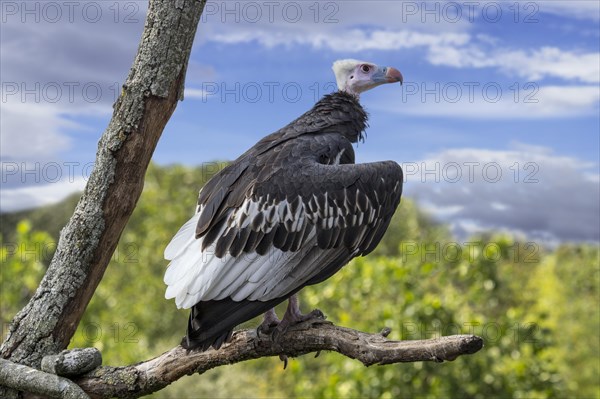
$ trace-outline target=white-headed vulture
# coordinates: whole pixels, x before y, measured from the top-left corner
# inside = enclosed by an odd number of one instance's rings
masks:
[[[385,83],[402,82],[402,76],[397,69],[354,60],[340,60],[333,65],[339,90],[322,98],[307,112],[283,128],[265,137],[208,181],[199,193],[197,212],[179,231],[165,250],[165,258],[171,261],[163,279],[167,285],[166,298],[174,298],[178,308],[191,308],[186,337],[181,341],[184,348],[205,350],[212,346],[218,349],[230,337],[235,326],[265,312],[264,329],[282,332],[291,325],[321,312],[315,311],[308,315],[301,315],[296,294],[305,286],[319,283],[333,275],[353,258],[370,253],[381,240],[400,201],[403,181],[402,168],[394,161],[357,164],[352,144],[363,138],[368,116],[358,101],[360,93]],[[273,307],[289,298],[288,308],[282,320],[277,320]]]

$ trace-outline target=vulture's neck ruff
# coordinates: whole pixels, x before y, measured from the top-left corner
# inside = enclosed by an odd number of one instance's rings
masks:
[[[341,133],[352,143],[357,143],[359,140],[364,142],[365,130],[368,126],[368,114],[361,105],[357,96],[343,91],[339,91],[324,96],[311,110],[301,117],[308,115],[312,118],[317,117],[324,121],[329,122],[329,125],[320,131],[320,133],[331,132]]]

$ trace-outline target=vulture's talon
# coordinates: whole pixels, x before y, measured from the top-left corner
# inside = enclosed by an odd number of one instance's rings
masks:
[[[268,335],[272,334],[274,329],[280,324],[278,323],[268,323],[262,322],[257,328],[257,335]]]
[[[306,316],[308,316],[307,320],[314,319],[326,320],[326,317],[323,312],[319,309],[314,309],[314,310],[307,314]]]
[[[277,327],[281,323],[277,316],[273,308],[265,312],[263,321],[257,329],[257,334],[261,333],[265,335],[272,334],[273,329]]]
[[[380,335],[386,339],[391,332],[392,331],[391,328],[387,327],[385,327],[381,330]]]
[[[260,325],[256,328],[256,333],[257,337],[260,337],[260,335],[264,334],[262,327],[262,324]]]
[[[278,342],[282,335],[283,336],[287,331],[289,326],[287,325],[281,325],[285,323],[281,323],[276,327],[275,327],[271,333],[271,340],[274,342]]]
[[[283,367],[284,371],[287,367],[288,363],[288,356],[284,354],[280,354],[282,355],[279,355],[279,359],[284,363]]]

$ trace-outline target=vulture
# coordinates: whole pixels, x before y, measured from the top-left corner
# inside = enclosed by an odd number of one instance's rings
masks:
[[[264,313],[264,320],[259,329],[279,336],[292,325],[323,313],[317,310],[305,315],[300,312],[297,294],[303,287],[322,282],[337,272],[353,258],[370,253],[380,242],[400,201],[403,181],[402,168],[394,161],[355,164],[353,144],[363,139],[368,116],[359,102],[360,93],[385,83],[403,82],[401,73],[393,67],[381,67],[369,62],[346,59],[332,64],[339,91],[323,96],[309,111],[279,130],[265,137],[210,179],[200,191],[196,213],[175,235],[164,251],[165,259],[170,261],[164,277],[167,299],[174,298],[178,308],[191,308],[186,335],[180,345],[189,350],[217,349],[229,340],[235,326]],[[273,307],[288,299],[289,303],[282,319],[278,319]]]

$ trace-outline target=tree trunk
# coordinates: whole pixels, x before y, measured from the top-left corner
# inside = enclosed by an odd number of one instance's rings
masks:
[[[44,277],[33,298],[13,319],[7,338],[0,349],[0,357],[39,369],[43,356],[59,352],[67,347],[95,290],[102,277],[124,228],[135,207],[143,188],[145,173],[159,138],[177,103],[183,96],[185,74],[197,26],[206,0],[151,0],[138,52],[121,94],[114,107],[113,116],[99,143],[94,169],[73,215],[66,227],[62,230],[56,252]],[[0,389],[0,396],[6,396]]]

